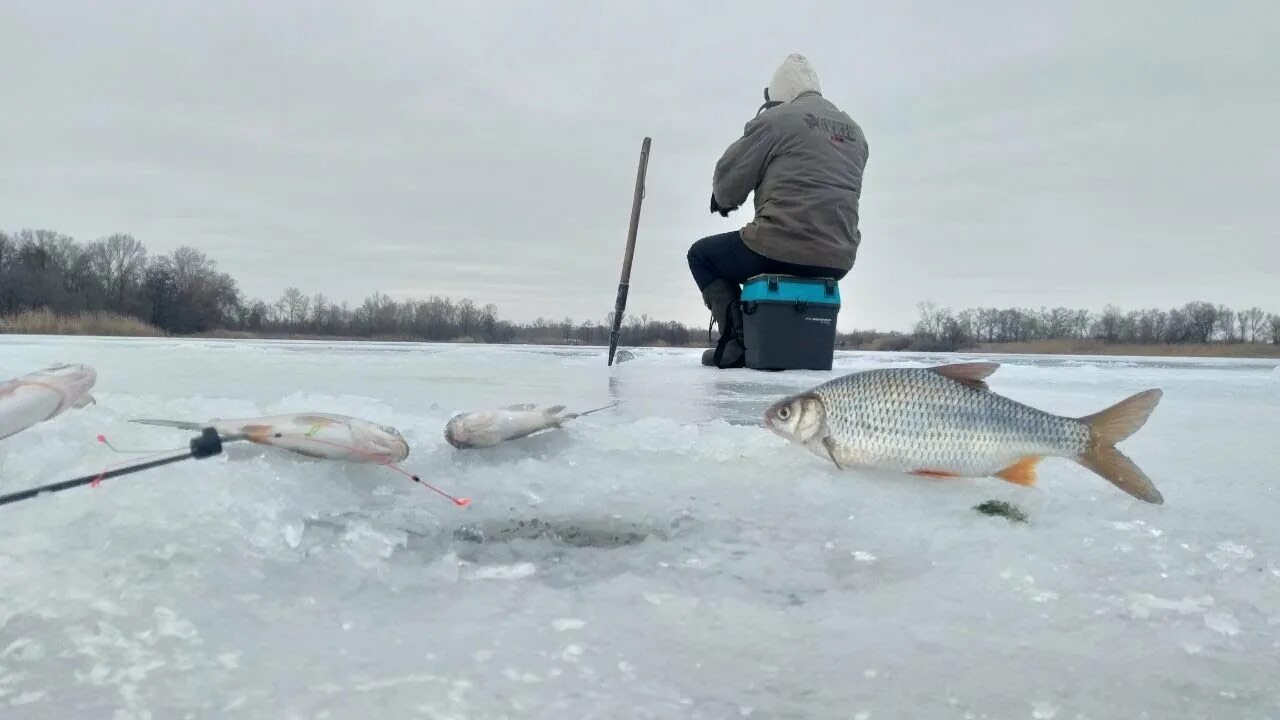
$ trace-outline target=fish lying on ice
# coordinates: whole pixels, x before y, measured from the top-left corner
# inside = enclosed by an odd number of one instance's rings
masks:
[[[58,364],[0,383],[0,439],[6,438],[41,422],[47,421],[71,408],[82,408],[95,402],[90,392],[96,381],[96,372],[90,367],[79,364]]]
[[[616,402],[610,405],[579,413],[564,413],[565,406],[560,405],[544,408],[531,404],[514,405],[494,410],[485,410],[456,415],[446,424],[444,436],[453,447],[461,449],[492,447],[508,440],[524,437],[551,428],[560,428],[565,421],[617,406]]]
[[[211,426],[224,438],[242,438],[254,443],[282,449],[311,458],[362,463],[388,464],[403,461],[409,454],[409,446],[398,430],[353,417],[326,413],[301,413],[243,419],[212,420],[207,423],[151,419],[135,419],[134,423],[197,431]]]
[[[1141,428],[1163,394],[1157,389],[1143,391],[1099,412],[1079,418],[1054,415],[1014,401],[990,391],[984,380],[1000,366],[995,363],[964,363],[925,368],[878,369],[845,375],[774,403],[764,413],[764,424],[773,432],[844,468],[857,467],[889,470],[933,477],[997,477],[1026,487],[1036,482],[1035,466],[1045,457],[1061,457],[1077,462],[1135,498],[1162,505],[1163,497],[1143,471],[1114,446]]]

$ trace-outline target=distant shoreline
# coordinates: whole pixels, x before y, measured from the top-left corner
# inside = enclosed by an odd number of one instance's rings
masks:
[[[1091,340],[1050,340],[1013,343],[987,343],[959,348],[951,352],[966,354],[982,353],[993,354],[1030,355],[1173,357],[1244,359],[1280,359],[1280,345],[1256,343],[1161,344],[1157,345],[1112,344]],[[0,327],[0,335],[121,337],[130,338],[164,338],[190,340],[206,339],[232,341],[239,340],[268,340],[330,342],[421,342],[435,344],[512,346],[543,346],[593,348],[603,348],[608,346],[564,341],[551,338],[533,339],[527,342],[488,343],[466,338],[438,341],[429,341],[407,336],[379,336],[371,337],[237,331],[217,331],[187,335],[167,335],[157,332],[138,332],[139,327],[77,327],[16,331]],[[704,349],[707,344],[634,346],[622,344],[618,349],[641,348],[667,348]],[[838,344],[837,351],[874,353],[888,350]]]
[[[1051,355],[1167,357],[1280,359],[1280,344],[1246,343],[1164,344],[1143,345],[1137,344],[1110,344],[1099,341],[1077,340],[1054,340],[1019,343],[981,344],[976,347],[960,349],[956,352],[974,352],[1008,354],[1038,354]]]

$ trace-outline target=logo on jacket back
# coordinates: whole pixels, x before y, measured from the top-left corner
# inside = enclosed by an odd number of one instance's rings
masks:
[[[819,130],[830,135],[830,139],[835,143],[856,142],[857,135],[853,127],[848,124],[820,117],[808,112],[804,117],[804,121],[810,130]]]

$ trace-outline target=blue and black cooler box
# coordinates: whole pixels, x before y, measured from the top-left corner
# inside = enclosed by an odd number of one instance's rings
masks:
[[[767,274],[752,277],[744,284],[741,299],[746,368],[762,370],[828,370],[832,368],[836,335],[836,322],[841,303],[838,282],[833,278],[804,278],[785,275]]]

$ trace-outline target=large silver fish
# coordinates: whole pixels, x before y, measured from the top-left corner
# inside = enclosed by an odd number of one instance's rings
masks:
[[[90,367],[78,364],[61,364],[52,366],[0,383],[0,439],[6,438],[41,422],[47,421],[71,408],[83,408],[95,401],[89,393],[96,382],[96,372]]]
[[[995,363],[965,363],[926,368],[879,369],[849,374],[774,403],[764,414],[765,425],[773,432],[844,468],[882,469],[933,477],[997,477],[1019,485],[1033,485],[1037,465],[1044,457],[1061,457],[1077,462],[1135,498],[1159,505],[1164,499],[1149,478],[1115,446],[1142,427],[1162,396],[1158,388],[1141,392],[1099,412],[1079,418],[1054,415],[1016,402],[990,391],[984,380],[1000,366]]]
[[[359,418],[329,413],[301,413],[296,414],[240,419],[213,420],[207,423],[151,419],[135,419],[134,423],[197,431],[211,426],[224,438],[242,438],[254,443],[282,449],[311,458],[361,463],[388,464],[403,461],[409,454],[409,446],[396,428],[376,424]]]
[[[465,449],[492,447],[508,440],[524,437],[551,428],[559,428],[566,421],[616,406],[618,402],[607,406],[578,413],[564,413],[565,406],[561,405],[544,408],[531,404],[514,405],[498,409],[477,411],[453,416],[445,426],[444,437],[454,448]]]

